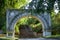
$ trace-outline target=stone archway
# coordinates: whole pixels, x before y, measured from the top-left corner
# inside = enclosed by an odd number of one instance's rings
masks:
[[[15,30],[14,27],[14,26],[18,19],[19,19],[24,16],[30,16],[30,15],[34,16],[38,18],[42,24],[43,28],[42,27],[43,31],[43,36],[50,36],[51,34],[51,26],[50,19],[50,15],[49,14],[45,14],[44,16],[44,14],[40,14],[34,13],[33,14],[27,10],[22,10],[24,11],[18,10],[7,10],[7,17],[6,15],[7,19],[7,37],[14,37],[14,35],[15,31],[13,30]]]

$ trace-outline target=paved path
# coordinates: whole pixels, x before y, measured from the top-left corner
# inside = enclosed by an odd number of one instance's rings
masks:
[[[58,39],[52,39],[40,38],[33,38],[31,39],[18,39],[21,40],[60,40]]]

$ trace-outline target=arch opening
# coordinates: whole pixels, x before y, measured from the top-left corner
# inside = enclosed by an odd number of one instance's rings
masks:
[[[36,16],[23,16],[23,17],[21,17],[20,19],[17,20],[17,22],[15,23],[15,37],[17,37],[17,36],[21,38],[34,38],[37,37],[38,38],[38,37],[42,37],[43,36],[43,27],[42,28],[43,25],[42,23],[41,20],[39,20]],[[27,29],[25,30],[25,29]],[[22,33],[24,33],[22,34]],[[23,27],[24,27],[24,28]],[[28,27],[28,28],[27,28]],[[17,29],[18,29],[18,30]],[[22,30],[23,29],[23,30]],[[28,31],[28,32],[27,31]],[[23,36],[24,35],[24,36]]]

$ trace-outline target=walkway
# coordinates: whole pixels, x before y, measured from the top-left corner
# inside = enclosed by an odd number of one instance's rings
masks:
[[[60,40],[60,39],[52,39],[40,38],[33,38],[31,39],[18,39],[21,40]]]

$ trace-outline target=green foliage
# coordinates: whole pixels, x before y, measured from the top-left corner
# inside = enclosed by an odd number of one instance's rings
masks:
[[[32,25],[32,30],[35,32],[41,32],[42,30],[42,24],[40,23],[35,24],[33,27]]]
[[[8,6],[8,8],[11,8],[9,9],[14,8],[18,9],[27,4],[26,0],[7,0],[5,2],[6,6]]]
[[[15,27],[16,32],[19,32],[19,29],[18,29],[20,25],[23,25],[21,24],[25,25],[29,25],[35,33],[36,32],[37,32],[41,30],[42,28],[42,26],[40,22],[38,22],[40,21],[35,18],[29,17],[31,18],[25,17],[21,19],[17,22],[17,23]]]
[[[52,29],[52,35],[56,35],[60,34],[59,30],[60,32],[60,26],[59,28],[60,24],[60,20],[59,22],[60,18],[60,12],[56,15],[53,10],[51,13],[51,17]]]
[[[59,12],[56,16],[53,11],[51,15],[52,21],[52,34],[55,35],[60,34],[59,30],[60,32],[60,14]]]
[[[30,3],[28,1],[24,0],[0,0],[0,28],[3,29],[7,27],[5,26],[6,24],[6,10],[9,9],[19,9],[23,6],[24,6],[28,3]],[[5,29],[5,30],[6,30],[7,29]]]

